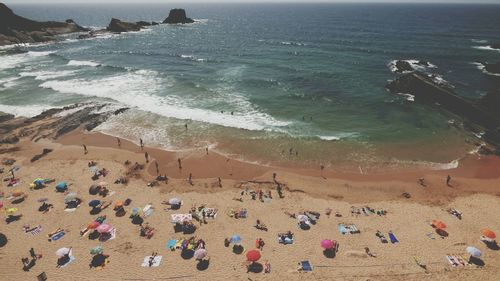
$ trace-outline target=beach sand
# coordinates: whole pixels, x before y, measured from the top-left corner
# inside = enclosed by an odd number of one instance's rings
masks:
[[[121,149],[117,147],[115,138],[101,134],[75,132],[55,141],[44,139],[38,141],[22,140],[17,146],[21,150],[2,154],[1,159],[14,158],[20,169],[16,174],[22,182],[13,188],[2,185],[1,190],[7,196],[16,188],[29,194],[24,202],[12,205],[3,197],[5,207],[16,207],[23,216],[20,220],[9,224],[2,223],[0,229],[8,238],[8,243],[0,249],[0,280],[35,280],[38,274],[45,271],[49,280],[357,280],[497,280],[500,275],[500,251],[489,249],[479,240],[482,229],[488,228],[500,234],[500,160],[496,157],[479,158],[473,155],[462,161],[459,168],[447,171],[407,170],[363,174],[357,173],[337,173],[333,167],[326,168],[322,177],[320,169],[268,167],[240,161],[209,151],[169,152],[156,148],[144,147],[151,159],[145,170],[130,179],[127,185],[112,183],[127,172],[125,161],[145,163],[144,152],[134,143],[122,139]],[[205,240],[210,262],[207,270],[197,270],[195,259],[183,259],[179,250],[172,252],[165,247],[168,240],[191,236],[175,233],[169,216],[174,213],[187,213],[192,206],[202,204],[219,209],[217,218],[199,226],[194,235]],[[133,199],[124,217],[116,217],[111,207],[101,212],[117,230],[116,239],[100,243],[79,235],[79,231],[98,216],[89,214],[88,202],[93,199],[116,201]],[[238,255],[224,246],[224,238],[238,233],[246,250],[255,249],[255,240],[260,237],[266,242],[259,262],[269,261],[272,266],[271,274],[245,272],[245,253]],[[55,193],[54,182],[43,189],[30,191],[29,184],[37,177],[52,178],[70,183],[69,191],[78,193],[85,202],[74,212],[64,212],[64,193]],[[91,160],[110,171],[107,176],[98,180],[108,182],[113,195],[104,199],[88,193],[88,189],[94,182],[87,164]],[[143,207],[150,203],[155,209],[154,214],[144,220],[157,230],[150,240],[139,236],[139,226],[133,225],[128,217],[133,207]],[[474,265],[454,268],[445,259],[446,254],[465,254],[465,248],[470,245],[480,248],[485,265],[480,268]],[[307,209],[321,213],[320,220],[308,230],[297,228],[297,220],[287,216],[284,212],[298,213]],[[92,256],[88,250],[102,244],[105,254],[110,255],[110,263],[102,270],[88,269]],[[75,261],[63,268],[57,268],[55,251],[62,247],[73,247]],[[340,248],[335,258],[324,257],[320,242],[323,238],[339,241]],[[246,189],[272,190],[273,199],[265,204],[240,192]],[[21,258],[28,257],[31,246],[43,256],[29,272],[22,271]],[[387,210],[387,215],[351,215],[351,206],[369,206],[377,210]],[[434,218],[446,222],[449,236],[441,240],[429,224]],[[146,268],[140,266],[144,258],[154,251],[163,257],[160,267]],[[146,183],[156,178],[155,161],[159,163],[160,174],[168,174],[170,181],[155,187],[148,187]],[[182,198],[184,204],[179,211],[165,210],[161,202],[174,197]],[[378,229],[386,235],[391,229],[399,240],[398,244],[382,244],[375,234]],[[295,232],[295,242],[292,246],[278,244],[277,233],[289,231]],[[362,233],[341,235],[338,230],[338,223],[355,224]],[[47,242],[47,233],[62,227],[69,232],[58,241]],[[39,198],[47,198],[55,207],[45,215],[37,211]],[[248,219],[235,219],[226,215],[227,211],[240,208],[248,209]],[[313,273],[297,272],[297,263],[308,259],[314,267]],[[42,225],[43,231],[36,235],[24,234],[22,225]],[[277,172],[277,180],[284,185],[284,198],[278,199],[272,177]],[[55,150],[35,162],[29,162],[32,156],[41,152],[44,147]],[[464,214],[460,220],[445,212],[446,208],[456,208]],[[253,227],[258,218],[270,228],[266,233]],[[342,217],[324,215],[327,208],[340,212]],[[413,261],[414,256],[428,265],[426,271]],[[368,257],[364,252],[365,246],[377,254],[376,258]],[[446,186],[445,178],[450,173],[453,187]],[[424,176],[427,187],[420,186],[416,180]],[[177,168],[177,157],[182,159],[182,172]],[[186,181],[190,172],[193,176],[193,187]],[[86,144],[89,152],[84,156],[81,144]],[[222,177],[222,188],[217,185],[217,177]],[[8,177],[8,165],[1,177]],[[411,198],[402,197],[403,192],[411,194]],[[232,199],[242,197],[242,202]]]

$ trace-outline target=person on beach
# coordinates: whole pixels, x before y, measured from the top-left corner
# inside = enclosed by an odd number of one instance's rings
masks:
[[[222,188],[222,181],[220,177],[218,177],[218,184],[219,188]]]
[[[178,165],[179,170],[182,170],[182,166],[181,159],[179,158],[177,159]]]
[[[185,127],[186,132],[188,129],[188,124],[186,122]]]
[[[159,165],[157,161],[155,161],[156,172],[158,176],[159,174]]]
[[[206,155],[208,155],[209,150],[207,146],[206,149]]]
[[[446,179],[446,182],[447,186],[451,187],[452,186],[450,182],[451,182],[451,177],[449,174]]]
[[[145,152],[145,157],[146,163],[149,163],[149,156],[148,152]]]
[[[276,183],[277,182],[276,177],[277,175],[274,171],[273,176],[273,181]]]
[[[85,156],[88,152],[87,148],[85,144],[82,145],[84,150],[84,151]]]
[[[321,175],[321,177],[325,179],[324,174],[323,176],[323,172],[325,167],[324,165],[320,165]]]
[[[149,259],[148,263],[149,267],[152,267],[154,263],[155,257],[156,257],[158,253],[157,252],[153,252],[150,258]]]
[[[419,178],[418,181],[421,186],[426,187],[425,181],[423,177],[421,178]]]
[[[118,137],[117,139],[117,144],[120,149],[121,147],[121,141]]]
[[[192,185],[193,185],[192,178],[192,173],[190,173],[188,179],[189,184]]]
[[[144,143],[141,137],[140,139],[140,146],[142,151],[144,147]]]

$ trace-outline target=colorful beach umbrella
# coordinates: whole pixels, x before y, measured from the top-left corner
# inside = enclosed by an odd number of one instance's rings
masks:
[[[231,243],[237,244],[241,243],[241,237],[238,235],[234,234],[231,238]]]
[[[56,256],[61,257],[65,256],[70,254],[71,250],[72,249],[64,247],[59,249],[55,252]]]
[[[15,197],[19,197],[25,194],[23,193],[25,192],[23,192],[19,190],[15,190],[12,192],[12,196]]]
[[[173,198],[169,199],[168,203],[171,205],[179,205],[181,202],[181,200],[177,198]]]
[[[475,247],[471,246],[469,246],[466,248],[466,252],[470,254],[472,257],[479,258],[481,255],[482,254],[480,250]]]
[[[434,226],[434,227],[439,229],[443,229],[447,227],[445,223],[441,221],[437,220],[433,220],[432,222],[432,226]]]
[[[492,230],[488,229],[484,229],[481,231],[484,236],[490,239],[495,239],[496,237],[496,235]]]
[[[96,199],[92,200],[87,204],[91,207],[95,207],[99,205],[100,203],[101,205],[101,201]]]
[[[6,211],[7,214],[12,214],[16,212],[17,212],[18,209],[16,208],[7,208]]]
[[[261,255],[260,251],[256,250],[251,250],[247,252],[246,255],[248,261],[254,262],[258,261],[261,257]]]
[[[94,229],[98,227],[101,223],[100,223],[97,221],[94,221],[90,222],[87,226],[87,228],[92,229]]]
[[[90,250],[90,254],[95,255],[104,253],[103,252],[103,247],[99,245],[100,246],[97,246],[93,248]]]
[[[195,259],[200,260],[206,257],[207,253],[208,252],[204,249],[199,249],[195,251],[194,254]]]
[[[78,195],[76,195],[78,194],[73,192],[68,194],[67,194],[64,199],[64,203],[66,203],[66,204],[76,199]]]
[[[334,247],[334,243],[333,241],[328,239],[325,239],[321,241],[321,247],[326,250],[331,249]]]
[[[102,234],[103,233],[109,233],[112,229],[113,227],[110,225],[106,223],[104,223],[100,225],[96,228],[97,232],[98,232]]]

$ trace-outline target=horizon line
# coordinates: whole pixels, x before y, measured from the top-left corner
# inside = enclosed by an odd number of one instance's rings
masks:
[[[303,0],[276,0],[272,1],[258,0],[239,0],[235,2],[220,0],[210,0],[206,1],[200,0],[189,0],[185,1],[179,0],[168,1],[162,0],[148,0],[144,1],[138,0],[123,2],[123,0],[108,0],[95,2],[91,1],[79,0],[70,2],[54,0],[50,0],[46,2],[42,2],[39,0],[29,0],[20,2],[15,0],[11,1],[0,1],[0,3],[11,5],[36,4],[38,5],[49,4],[58,4],[62,5],[83,4],[95,5],[110,4],[119,4],[123,5],[132,4],[256,4],[254,3],[263,4],[418,4],[449,4],[472,5],[499,5],[500,1],[490,1],[486,0],[482,1],[469,1],[465,0],[447,1],[445,0],[441,1],[425,0],[421,1],[415,0],[406,1],[402,0],[376,0],[372,1],[362,0],[355,0],[351,1],[345,0],[334,1],[328,0],[315,0],[311,1]]]

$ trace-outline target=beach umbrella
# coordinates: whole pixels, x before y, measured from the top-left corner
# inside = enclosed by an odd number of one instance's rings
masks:
[[[241,237],[238,235],[234,234],[231,238],[231,243],[237,244],[241,243]]]
[[[18,209],[16,208],[9,208],[7,209],[6,210],[7,215],[8,214],[12,214],[16,212],[17,212]]]
[[[468,246],[466,249],[466,252],[469,253],[472,257],[479,258],[481,255],[481,251],[478,249],[472,246]]]
[[[25,194],[23,193],[25,192],[23,192],[19,190],[15,190],[12,192],[12,196],[15,197],[19,197]]]
[[[482,234],[486,237],[490,239],[494,239],[496,238],[496,234],[493,231],[489,229],[483,229],[482,232]]]
[[[132,215],[136,215],[140,213],[141,209],[142,208],[136,207],[135,206],[132,210]]]
[[[93,207],[95,207],[99,205],[100,203],[101,205],[101,201],[96,199],[92,200],[88,203],[88,206]]]
[[[433,220],[432,222],[432,226],[434,226],[434,227],[439,229],[443,229],[447,227],[445,223],[441,221],[437,220]]]
[[[45,180],[41,178],[37,178],[33,180],[33,184],[38,185],[43,185],[45,182]]]
[[[195,251],[194,254],[195,259],[200,260],[206,257],[207,253],[208,252],[204,249],[199,249]]]
[[[101,224],[97,221],[94,221],[90,222],[87,226],[87,228],[92,229],[98,228],[97,227]]]
[[[78,194],[73,192],[68,194],[67,194],[64,199],[64,203],[66,203],[66,204],[76,199],[78,195],[76,195]]]
[[[181,202],[181,200],[177,198],[173,198],[169,199],[168,203],[171,205],[179,205]]]
[[[301,222],[305,222],[309,221],[309,218],[305,215],[298,215],[297,218],[298,221]]]
[[[104,253],[103,252],[103,247],[99,245],[100,246],[97,246],[93,248],[90,250],[90,254],[95,255]]]
[[[95,195],[99,192],[100,188],[100,186],[96,185],[91,185],[89,189],[89,194],[94,195]]]
[[[321,247],[326,250],[328,249],[332,249],[334,246],[334,245],[333,241],[328,239],[325,239],[321,241]]]
[[[246,255],[248,261],[255,262],[259,260],[261,256],[261,255],[260,251],[256,250],[251,250],[247,252]]]
[[[59,183],[55,186],[56,190],[61,192],[67,190],[67,186],[66,182],[61,182]]]
[[[102,223],[104,224],[100,224],[96,229],[98,232],[102,234],[103,233],[109,233],[112,229],[113,227],[110,225],[106,223]]]
[[[59,249],[55,252],[56,256],[61,257],[65,256],[70,254],[71,250],[70,248],[66,248],[64,247]]]
[[[102,254],[97,254],[95,255],[94,255],[91,262],[91,266],[96,267],[102,266],[105,262],[107,257]]]
[[[124,204],[124,202],[120,200],[117,200],[115,204],[115,207],[122,207]]]

